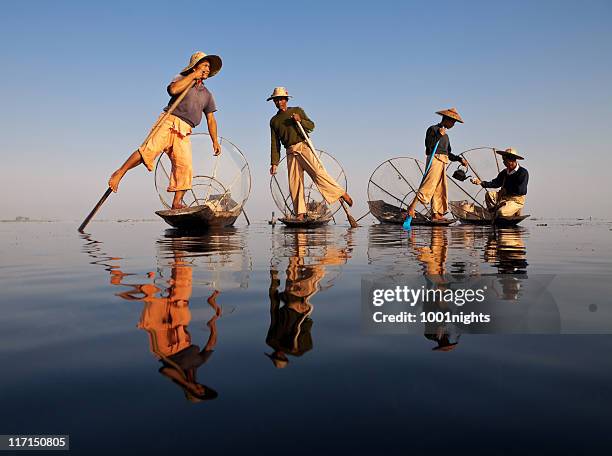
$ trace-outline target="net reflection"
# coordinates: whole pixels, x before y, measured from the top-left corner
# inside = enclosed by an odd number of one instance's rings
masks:
[[[221,296],[221,290],[248,286],[248,282],[251,260],[239,231],[233,230],[205,234],[198,236],[182,236],[170,230],[156,242],[157,250],[156,272],[145,273],[145,278],[137,279],[139,275],[122,271],[121,257],[107,255],[103,249],[103,244],[86,234],[82,235],[85,242],[83,251],[95,260],[90,263],[100,265],[109,272],[111,285],[125,288],[114,294],[127,301],[139,301],[144,304],[137,327],[147,333],[150,351],[161,364],[158,372],[180,387],[189,402],[200,402],[214,399],[219,395],[214,389],[197,380],[198,370],[211,358],[218,340],[217,320],[225,313],[217,301]],[[208,335],[201,348],[195,343],[188,328],[192,321],[191,303],[201,302],[199,297],[194,298],[194,286],[203,285],[206,307],[212,315],[206,321]]]
[[[265,342],[273,351],[266,354],[276,368],[286,368],[290,361],[288,356],[299,357],[314,348],[311,332],[313,324],[311,317],[315,308],[310,299],[318,292],[332,287],[340,274],[342,265],[346,264],[352,252],[352,235],[350,231],[340,236],[327,229],[311,230],[284,230],[273,235],[273,255],[270,266],[270,286],[269,290],[270,308],[270,325]],[[284,290],[280,291],[282,281],[279,272],[286,261]]]

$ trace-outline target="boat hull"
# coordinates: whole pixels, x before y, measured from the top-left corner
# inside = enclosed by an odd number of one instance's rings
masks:
[[[531,215],[521,215],[523,216],[499,217],[493,220],[491,219],[475,218],[465,218],[457,217],[460,223],[470,225],[492,226],[507,227],[516,226]]]
[[[368,201],[369,208],[372,215],[383,224],[389,224],[402,225],[405,219],[406,210],[402,210],[398,207],[379,200],[377,201]],[[430,220],[418,212],[411,222],[411,226],[448,226],[456,222],[454,219],[439,221]]]
[[[295,228],[314,228],[327,225],[331,219],[331,218],[310,219],[300,220],[293,219],[289,218],[280,218],[279,221],[281,221],[285,226]]]
[[[167,223],[175,228],[185,230],[205,230],[211,228],[220,228],[232,226],[240,214],[240,211],[213,211],[206,205],[180,209],[173,209],[156,211],[156,214],[162,218]]]

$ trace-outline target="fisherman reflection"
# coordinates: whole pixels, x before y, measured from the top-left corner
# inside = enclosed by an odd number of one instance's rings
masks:
[[[421,262],[428,289],[440,290],[442,294],[449,289],[453,281],[451,276],[447,272],[448,245],[447,228],[443,227],[431,227],[431,231],[428,237],[428,245],[417,245],[416,230],[410,234],[409,243],[417,254],[417,259]],[[451,351],[458,345],[460,334],[455,324],[448,323],[426,322],[424,329],[424,337],[437,343],[432,350],[437,351]],[[452,310],[444,300],[435,300],[423,302],[423,312],[452,312]]]
[[[133,289],[116,294],[124,299],[141,301],[145,303],[138,326],[149,334],[150,351],[162,362],[159,372],[179,386],[189,401],[198,402],[214,399],[219,395],[215,390],[198,382],[196,376],[198,369],[210,359],[217,342],[217,332],[216,321],[221,315],[221,309],[216,302],[219,292],[215,290],[206,301],[215,312],[207,323],[210,333],[207,341],[202,349],[193,343],[188,328],[191,318],[189,304],[192,294],[192,266],[184,261],[179,253],[175,253],[175,259],[171,269],[171,276],[165,293],[152,282],[143,284],[125,284],[121,282],[120,275],[115,272],[111,277],[111,284],[128,286]],[[155,275],[149,272],[149,278],[154,279]]]
[[[512,227],[514,228],[501,228],[492,230],[489,235],[484,253],[484,257],[485,261],[494,265],[497,269],[499,274],[497,281],[501,288],[501,290],[496,287],[492,290],[496,292],[502,300],[518,300],[520,293],[522,280],[527,278],[527,270],[528,263],[526,259],[526,247],[523,239],[524,233],[524,228]]]
[[[313,322],[310,317],[314,309],[313,305],[309,301],[321,288],[320,284],[326,273],[325,265],[344,265],[349,257],[351,249],[347,248],[341,249],[326,244],[322,256],[309,257],[316,260],[316,264],[305,264],[305,259],[308,254],[309,241],[308,234],[303,232],[297,232],[294,237],[295,253],[290,257],[286,273],[285,291],[278,291],[281,283],[278,271],[273,265],[270,269],[270,286],[269,290],[271,323],[266,339],[267,345],[274,349],[272,353],[266,354],[271,360],[275,367],[281,369],[286,367],[289,363],[289,356],[300,357],[313,348],[313,343],[311,333]]]

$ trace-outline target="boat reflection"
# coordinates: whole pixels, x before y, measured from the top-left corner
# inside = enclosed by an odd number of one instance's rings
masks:
[[[101,265],[110,275],[110,285],[128,288],[114,295],[128,301],[139,301],[144,303],[143,308],[137,327],[148,334],[150,352],[162,363],[158,372],[180,387],[186,399],[193,403],[215,399],[219,393],[197,380],[198,370],[210,359],[218,340],[217,320],[224,314],[222,308],[217,302],[221,294],[220,290],[238,286],[248,287],[248,275],[250,259],[238,231],[226,231],[194,237],[180,236],[169,230],[157,243],[157,272],[150,271],[145,274],[146,280],[136,278],[137,274],[123,272],[120,257],[108,255],[103,251],[103,244],[86,234],[82,235],[85,241],[84,252],[94,259],[91,263]],[[207,307],[212,314],[207,320],[208,336],[201,349],[193,340],[188,328],[192,320],[191,302],[194,294],[194,285],[204,284]]]
[[[266,354],[276,368],[286,368],[290,361],[289,356],[300,357],[313,348],[311,331],[313,324],[311,316],[315,308],[310,299],[318,292],[332,287],[340,273],[342,265],[346,264],[352,251],[352,235],[349,231],[345,236],[332,235],[331,230],[321,229],[315,231],[287,230],[273,238],[273,256],[271,260],[269,297],[270,301],[270,325],[265,342],[273,351]],[[281,284],[279,271],[284,260],[287,261],[284,291],[279,291]]]
[[[526,249],[524,241],[525,228],[519,227],[501,228],[492,231],[489,235],[484,253],[484,260],[497,268],[498,272],[497,285],[496,289],[501,299],[506,300],[518,300],[522,286],[522,282],[527,279],[527,269],[528,263],[526,257]]]

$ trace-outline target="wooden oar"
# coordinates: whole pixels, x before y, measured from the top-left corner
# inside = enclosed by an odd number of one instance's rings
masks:
[[[308,136],[300,122],[296,120],[296,123],[302,135],[305,139],[309,147],[312,151],[314,156],[315,156],[321,167],[323,167],[323,165],[317,156],[315,148],[309,136]],[[343,199],[341,197],[339,200],[342,207],[346,215],[350,225],[352,229],[360,226],[359,225],[352,216],[349,211]]]
[[[152,129],[143,142],[140,147],[143,148],[153,135],[157,133],[163,123],[167,118],[175,110],[178,105],[184,98],[189,90],[197,83],[195,79],[192,84],[185,89],[178,97],[162,117],[160,117]],[[99,201],[79,227],[78,231],[82,233],[88,224],[112,192],[110,186],[105,192]]]

